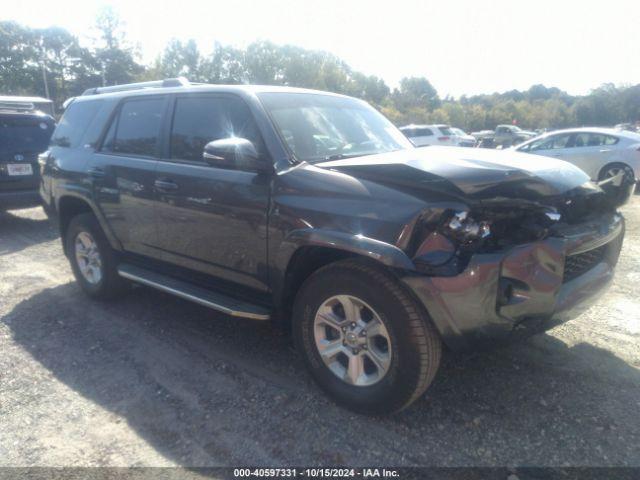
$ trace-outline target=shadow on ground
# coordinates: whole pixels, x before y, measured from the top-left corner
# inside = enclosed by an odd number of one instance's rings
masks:
[[[0,255],[9,254],[40,243],[52,240],[58,237],[58,234],[50,223],[48,219],[43,215],[36,218],[25,216],[17,215],[9,211],[0,210]]]
[[[640,372],[609,352],[584,343],[571,347],[551,336],[541,335],[509,348],[473,356],[448,358],[428,394],[406,411],[391,418],[370,418],[353,414],[334,405],[311,383],[290,345],[290,340],[265,325],[222,317],[200,307],[142,287],[113,304],[96,303],[85,298],[74,283],[41,291],[18,305],[2,319],[9,327],[15,340],[58,379],[79,394],[123,418],[146,442],[167,458],[186,466],[210,466],[224,464],[255,464],[470,465],[640,465],[638,402],[640,395]]]

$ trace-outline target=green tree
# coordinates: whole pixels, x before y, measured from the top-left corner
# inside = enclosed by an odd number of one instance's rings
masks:
[[[4,94],[27,94],[32,93],[44,94],[44,85],[42,81],[40,53],[36,36],[33,31],[14,22],[2,21],[0,25],[0,86]]]
[[[401,110],[414,107],[421,107],[430,110],[437,108],[441,103],[436,90],[426,78],[422,77],[406,77],[401,79],[399,89],[395,89],[393,93],[393,100],[397,107]]]
[[[94,54],[99,65],[103,85],[113,85],[131,82],[144,71],[144,67],[137,63],[135,50],[127,43],[122,23],[119,17],[111,7],[106,7],[99,13],[96,24],[101,45],[95,49]]]
[[[194,81],[202,81],[201,69],[202,59],[200,53],[194,40],[190,40],[183,42],[177,39],[172,39],[165,48],[160,60],[159,72],[163,78],[169,78],[173,77],[184,76]]]

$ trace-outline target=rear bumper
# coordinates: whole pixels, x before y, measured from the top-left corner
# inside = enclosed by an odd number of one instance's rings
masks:
[[[0,209],[4,210],[14,208],[25,208],[41,205],[41,200],[37,189],[30,189],[28,190],[12,190],[4,191],[0,190]]]
[[[606,291],[612,281],[624,235],[624,218],[617,213],[603,216],[579,226],[573,226],[546,240],[515,247],[506,252],[474,255],[464,272],[455,277],[427,277],[415,274],[404,276],[402,280],[425,306],[446,344],[453,350],[467,350],[485,348],[543,331],[577,316],[593,304],[596,299]],[[573,256],[570,265],[581,265],[578,255],[586,254],[588,259],[591,252],[598,252],[598,258],[569,280],[565,279],[565,265],[567,257]]]

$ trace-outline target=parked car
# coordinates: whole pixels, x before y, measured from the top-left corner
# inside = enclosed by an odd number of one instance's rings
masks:
[[[33,104],[21,101],[10,101],[11,97],[0,97],[0,154],[0,210],[38,205],[40,201],[38,193],[39,177],[38,154],[46,150],[55,125],[52,117],[36,109]]]
[[[513,125],[498,125],[495,130],[485,130],[471,133],[481,146],[486,147],[508,147],[516,145],[536,136],[535,132],[523,130],[517,126]]]
[[[555,131],[533,139],[515,147],[515,151],[559,158],[575,165],[584,171],[592,180],[601,182],[607,179],[610,187],[626,189],[627,183],[635,183],[640,177],[640,135],[629,131],[603,128],[580,128]]]
[[[412,125],[414,124],[400,127],[400,131],[405,134],[414,145],[418,147],[434,145],[451,146],[457,146],[459,139],[452,131],[450,126],[446,125]]]
[[[618,124],[613,127],[617,130],[619,130],[628,131],[634,133],[639,133],[639,131],[637,125],[632,123],[621,123],[623,124]]]
[[[624,220],[616,207],[627,199],[610,197],[577,168],[565,162],[508,152],[444,147],[416,148],[385,117],[362,101],[337,94],[281,87],[191,85],[183,80],[171,79],[153,83],[93,89],[71,102],[43,157],[41,193],[48,214],[58,222],[64,250],[79,286],[91,297],[105,299],[120,295],[132,280],[236,317],[273,322],[292,330],[295,343],[316,382],[338,402],[362,414],[396,412],[418,399],[438,371],[443,344],[454,351],[491,346],[550,328],[572,317],[596,299],[611,282],[624,233]]]
[[[449,128],[456,139],[455,144],[461,147],[472,147],[476,146],[476,139],[471,135],[467,133],[461,129],[454,127]]]
[[[54,118],[55,116],[54,106],[52,100],[46,98],[34,96],[0,96],[0,110],[7,109],[36,110],[46,114]]]

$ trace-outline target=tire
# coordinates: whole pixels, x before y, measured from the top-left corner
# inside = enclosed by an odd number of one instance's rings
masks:
[[[611,163],[604,166],[599,173],[598,178],[601,181],[609,177],[610,173],[616,170],[623,170],[628,178],[633,181],[635,179],[635,175],[632,168],[628,165],[624,163],[618,162],[614,162],[616,163]]]
[[[627,164],[619,162],[616,162],[605,165],[598,174],[598,180],[601,181],[612,176],[612,174],[621,170],[623,171],[625,175],[622,181],[618,184],[611,183],[602,185],[603,189],[616,205],[620,205],[627,202],[630,191],[629,189],[636,181],[633,169]]]
[[[295,299],[293,311],[293,334],[297,349],[302,353],[307,367],[320,387],[340,404],[358,413],[369,414],[387,414],[397,412],[407,407],[421,395],[432,382],[438,369],[441,356],[441,340],[423,307],[409,295],[394,277],[383,269],[358,260],[349,259],[331,264],[318,270],[305,281]],[[349,322],[339,323],[342,332],[338,331],[338,342],[334,344],[336,329],[324,323],[324,317],[318,312],[327,312],[326,316],[343,321],[347,318],[344,307],[347,297],[360,307],[355,309],[358,320],[353,331],[351,326],[345,327]],[[350,380],[349,367],[353,358],[358,356],[363,359],[363,369],[357,384]],[[355,347],[350,342],[357,333],[358,328],[369,329],[362,344]],[[332,359],[331,368],[323,359],[318,348],[326,348],[325,352],[339,351]],[[384,358],[377,365],[386,365],[386,369],[377,367],[372,358]],[[382,335],[369,337],[374,331],[381,331]],[[318,337],[325,347],[318,347]],[[360,353],[351,356],[348,351]]]
[[[78,215],[72,219],[65,233],[65,248],[76,280],[84,292],[92,298],[105,300],[113,298],[123,292],[127,286],[127,282],[118,275],[116,254],[109,244],[97,220],[93,214],[87,213]],[[93,251],[97,251],[99,264],[94,264],[94,272],[99,270],[99,277],[94,275],[93,280],[84,273],[80,262],[87,263],[76,252],[76,242],[86,241],[88,239],[92,240],[95,246]]]

